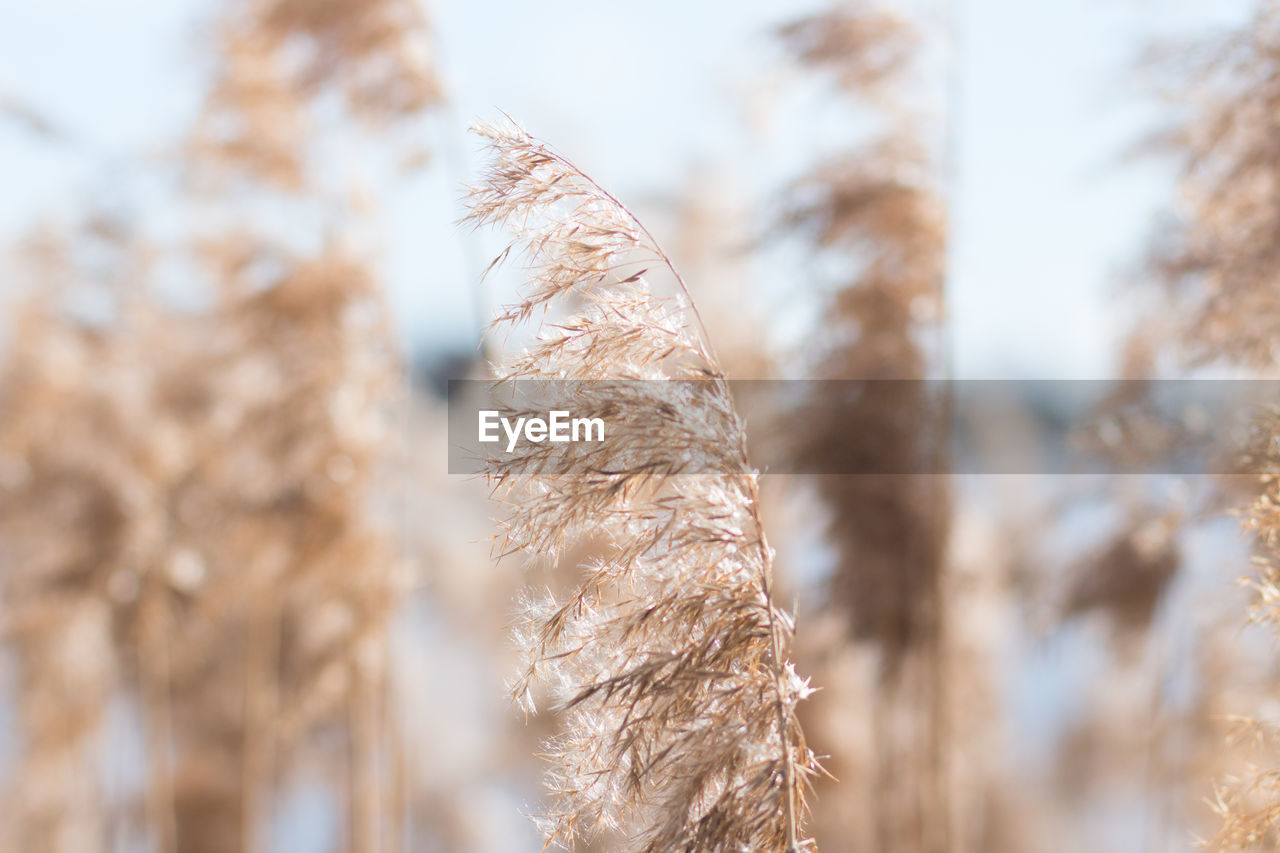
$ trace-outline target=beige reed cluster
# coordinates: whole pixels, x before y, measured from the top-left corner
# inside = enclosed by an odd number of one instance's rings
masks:
[[[219,8],[210,89],[171,164],[179,175],[215,177],[200,189],[183,182],[165,202],[178,212],[162,237],[128,215],[93,215],[67,229],[50,228],[28,241],[20,271],[32,288],[10,320],[0,379],[0,583],[3,639],[19,684],[15,728],[19,749],[0,813],[0,848],[67,852],[127,848],[188,853],[261,850],[271,846],[280,805],[299,777],[318,780],[337,805],[350,850],[391,850],[408,796],[384,769],[401,748],[390,696],[387,624],[405,591],[395,571],[402,565],[373,505],[390,444],[385,428],[394,364],[377,276],[360,240],[363,219],[311,165],[330,128],[315,102],[337,91],[351,113],[383,122],[413,118],[438,99],[422,7],[408,0],[310,2],[244,0]],[[280,236],[245,211],[273,205],[315,209],[321,199],[331,212],[323,245]],[[176,271],[204,300],[179,311],[160,293]],[[141,767],[130,785],[103,779],[128,760]],[[120,758],[120,732],[137,728],[137,757]]]

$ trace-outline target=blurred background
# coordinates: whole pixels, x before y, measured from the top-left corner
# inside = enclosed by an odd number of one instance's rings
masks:
[[[554,713],[526,719],[507,698],[517,664],[505,634],[523,573],[513,561],[491,561],[492,513],[483,484],[447,473],[445,382],[479,375],[509,341],[481,333],[520,282],[515,267],[480,281],[502,238],[456,226],[483,161],[469,122],[508,114],[575,162],[639,214],[683,270],[731,378],[1064,379],[1275,376],[1271,338],[1280,157],[1273,126],[1280,104],[1280,23],[1274,2],[1165,0],[902,0],[474,4],[450,0],[51,0],[0,5],[0,796],[0,849],[40,851],[538,851],[543,842],[526,815],[540,809],[538,742],[556,730]],[[1238,517],[1273,480],[1242,477],[988,477],[766,477],[766,512],[785,599],[796,602],[798,667],[823,689],[805,708],[808,737],[838,780],[819,784],[812,822],[822,851],[1167,851],[1219,833],[1218,788],[1269,763],[1257,739],[1230,737],[1235,719],[1273,716],[1277,671],[1269,631],[1249,626],[1252,543]],[[846,411],[822,403],[763,429],[797,433],[791,452],[914,455],[928,449],[884,437],[886,409],[941,429],[928,399]],[[1247,843],[1275,850],[1270,827]],[[1265,543],[1275,521],[1251,515]],[[1226,811],[1268,792],[1249,787]]]

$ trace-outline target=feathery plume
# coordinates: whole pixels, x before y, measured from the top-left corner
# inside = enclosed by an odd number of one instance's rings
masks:
[[[654,456],[613,469],[579,463],[555,474],[533,473],[513,463],[490,470],[495,493],[512,508],[503,550],[524,552],[531,560],[562,555],[573,544],[605,534],[610,542],[605,558],[585,568],[578,587],[566,598],[530,598],[517,634],[530,659],[515,696],[531,710],[534,689],[549,685],[564,714],[565,730],[548,745],[548,785],[555,802],[540,822],[549,843],[572,848],[581,841],[613,836],[610,849],[636,851],[810,851],[817,847],[803,835],[806,786],[818,767],[796,719],[796,705],[812,691],[786,659],[793,620],[770,601],[773,556],[760,521],[757,476],[746,458],[744,430],[683,282],[651,235],[622,204],[559,154],[512,123],[474,127],[487,141],[493,164],[469,197],[471,224],[507,226],[515,238],[495,264],[515,252],[530,269],[528,288],[494,325],[524,323],[572,297],[581,304],[578,315],[553,327],[544,320],[534,323],[540,334],[526,352],[497,366],[498,377],[574,380],[702,380],[717,428],[696,434],[660,414],[666,406],[691,406],[682,382],[631,383],[628,411],[650,411],[642,430],[662,439]],[[681,296],[658,296],[643,276],[652,267],[674,274]],[[716,460],[718,474],[677,475],[693,452]],[[623,438],[607,437],[604,456],[624,460]]]
[[[945,434],[946,395],[922,381],[939,373],[948,223],[941,188],[941,162],[913,108],[928,39],[922,21],[895,4],[861,0],[836,4],[779,29],[778,39],[807,74],[833,83],[842,109],[866,123],[865,135],[828,154],[791,185],[777,232],[801,239],[812,262],[808,273],[825,290],[820,324],[804,343],[816,377],[837,380],[894,380],[870,383],[864,394],[814,394],[789,434],[794,456],[806,464],[856,467],[860,459],[892,460],[897,469],[933,472],[924,476],[819,476],[813,488],[827,510],[826,536],[836,556],[825,598],[830,612],[845,624],[847,639],[874,650],[879,662],[876,680],[856,700],[847,673],[831,675],[832,690],[815,703],[813,735],[839,777],[843,766],[870,776],[861,817],[837,815],[815,827],[819,839],[837,841],[867,831],[864,843],[894,851],[951,849],[950,733],[955,718],[948,691],[947,611],[957,605],[948,597],[947,553],[952,512]],[[851,730],[861,722],[846,710],[853,704],[862,707],[871,746],[866,757],[850,755]]]
[[[1151,248],[1150,268],[1172,307],[1179,343],[1190,360],[1203,363],[1217,359],[1254,368],[1273,368],[1277,355],[1273,335],[1278,318],[1274,294],[1280,221],[1274,211],[1274,189],[1280,179],[1280,150],[1277,146],[1276,107],[1280,98],[1280,8],[1273,2],[1262,2],[1248,25],[1217,40],[1198,42],[1189,49],[1158,51],[1157,71],[1184,120],[1157,139],[1159,146],[1176,157],[1181,169],[1178,215],[1159,233]]]

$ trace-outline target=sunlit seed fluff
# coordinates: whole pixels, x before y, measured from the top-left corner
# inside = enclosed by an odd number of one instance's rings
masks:
[[[582,462],[566,471],[548,469],[545,447],[496,464],[489,472],[495,493],[509,508],[500,549],[537,558],[604,535],[610,543],[606,556],[582,568],[577,589],[557,601],[525,600],[515,634],[529,661],[512,694],[528,709],[536,693],[550,693],[562,712],[562,731],[546,745],[550,802],[537,822],[550,843],[569,848],[602,839],[610,850],[795,853],[817,849],[804,835],[805,793],[817,766],[795,716],[795,706],[810,690],[785,659],[793,623],[770,600],[772,557],[759,518],[756,475],[746,460],[744,429],[691,301],[653,294],[643,273],[666,267],[685,288],[661,249],[629,211],[559,154],[510,123],[475,127],[488,142],[491,165],[470,195],[469,223],[508,227],[514,240],[494,264],[515,255],[530,272],[520,300],[502,311],[496,323],[531,323],[540,335],[526,351],[495,366],[499,378],[705,380],[712,390],[697,399],[676,383],[634,383],[604,399],[589,385],[574,399],[582,408],[608,404],[625,408],[629,427],[609,431],[600,452],[617,465],[589,470]],[[550,322],[552,305],[572,295],[577,314]],[[714,473],[676,474],[697,459],[709,463]],[[685,416],[679,423],[656,416],[660,404]]]

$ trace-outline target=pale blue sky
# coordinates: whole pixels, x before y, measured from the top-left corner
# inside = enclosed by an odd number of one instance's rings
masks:
[[[1106,376],[1114,365],[1113,343],[1127,323],[1114,294],[1119,276],[1139,254],[1154,211],[1169,202],[1171,174],[1158,163],[1119,162],[1122,154],[1159,118],[1127,73],[1144,42],[1153,35],[1191,35],[1243,20],[1246,0],[958,0],[961,50],[951,298],[954,369],[962,377]],[[771,27],[822,3],[752,0],[721,4],[669,0],[599,3],[546,0],[533,4],[438,0],[432,6],[453,108],[425,129],[437,166],[387,193],[387,260],[399,329],[419,342],[464,346],[475,332],[466,254],[482,255],[487,245],[459,243],[455,230],[457,184],[474,165],[472,146],[462,133],[471,117],[505,110],[560,147],[636,206],[678,192],[692,165],[713,163],[761,198],[798,165],[795,143],[808,131],[804,125],[751,131],[745,116],[767,113],[778,100],[775,49],[766,35]],[[72,133],[75,145],[49,147],[0,124],[0,232],[10,236],[38,211],[66,210],[88,191],[114,193],[145,209],[148,168],[127,156],[163,145],[193,111],[199,78],[200,21],[212,6],[192,0],[47,0],[0,4],[0,88],[43,107]]]

